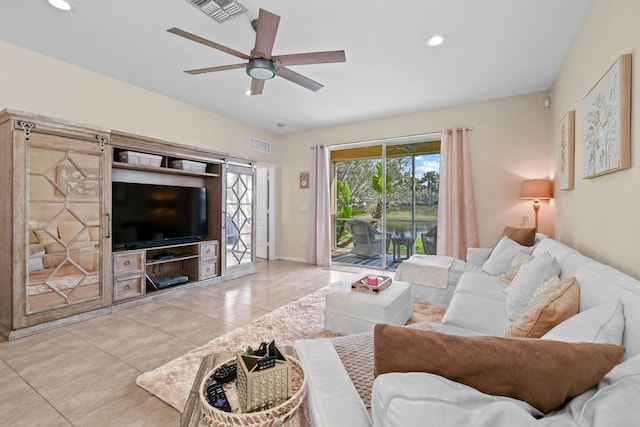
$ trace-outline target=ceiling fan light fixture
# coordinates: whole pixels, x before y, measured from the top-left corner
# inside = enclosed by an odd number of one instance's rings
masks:
[[[276,71],[273,62],[269,60],[261,58],[252,58],[249,62],[246,69],[247,74],[253,78],[260,80],[267,80],[272,78],[276,76]]]

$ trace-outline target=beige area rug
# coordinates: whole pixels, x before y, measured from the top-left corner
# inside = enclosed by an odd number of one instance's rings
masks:
[[[337,335],[324,329],[324,317],[325,295],[341,286],[345,282],[335,282],[298,300],[281,307],[257,319],[246,325],[213,340],[151,371],[141,374],[136,381],[138,385],[172,406],[182,413],[202,358],[207,354],[228,351],[238,351],[245,346],[250,345],[255,346],[261,342],[273,339],[280,345],[292,345],[295,340],[309,338],[333,337]],[[415,323],[427,321],[439,322],[445,310],[425,303],[415,302],[414,307],[414,315],[408,323]]]

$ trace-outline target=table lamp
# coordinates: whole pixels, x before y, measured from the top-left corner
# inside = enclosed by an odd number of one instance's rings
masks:
[[[534,199],[535,224],[536,232],[538,228],[538,222],[539,200],[544,199],[552,199],[553,191],[552,181],[549,179],[534,179],[532,180],[526,180],[522,182],[520,196],[521,199]]]

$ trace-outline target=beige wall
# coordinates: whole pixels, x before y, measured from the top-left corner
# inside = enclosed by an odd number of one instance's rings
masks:
[[[311,146],[318,144],[335,144],[428,133],[455,126],[473,126],[469,138],[480,245],[485,247],[494,246],[505,225],[519,225],[523,216],[528,216],[533,225],[532,202],[519,199],[520,182],[524,179],[546,177],[552,175],[550,110],[544,107],[544,101],[549,97],[547,92],[536,93],[375,120],[290,134],[281,137],[277,150],[281,166],[279,191],[280,197],[280,256],[292,259],[305,259],[307,246],[301,242],[308,242],[311,217],[311,211],[304,208],[311,206],[311,190],[298,189],[298,172],[311,171],[312,157]],[[554,202],[542,202],[540,213],[540,232],[554,235]]]
[[[592,8],[569,52],[551,90],[554,151],[554,165],[559,159],[559,122],[566,112],[576,110],[575,157],[575,190],[556,192],[557,216],[557,237],[582,252],[640,278],[640,264],[638,260],[637,243],[640,239],[640,228],[636,224],[640,217],[640,198],[637,193],[640,182],[640,150],[636,147],[640,139],[640,90],[637,84],[640,80],[640,27],[636,21],[640,13],[640,3],[636,0],[594,0]],[[621,54],[632,53],[632,113],[631,128],[632,152],[631,169],[616,172],[589,180],[582,179],[582,121],[584,114],[582,107],[582,99]]]
[[[0,109],[9,108],[71,121],[118,130],[178,143],[200,147],[253,159],[271,162],[273,157],[248,149],[248,137],[251,136],[270,141],[275,139],[275,135],[259,128],[250,126],[232,119],[206,111],[176,100],[34,52],[0,41],[0,56],[2,63],[0,70]]]
[[[310,191],[298,189],[298,173],[311,170],[312,153],[309,147],[318,144],[334,144],[432,132],[454,126],[474,126],[469,136],[481,246],[493,246],[505,224],[518,225],[525,214],[533,221],[531,202],[518,199],[521,179],[548,176],[552,173],[551,150],[551,111],[542,106],[549,93],[543,92],[321,129],[285,135],[277,135],[104,76],[0,41],[0,55],[3,59],[0,82],[0,108],[11,108],[211,149],[256,159],[277,165],[276,207],[278,234],[278,256],[305,261],[309,237],[311,200]],[[540,213],[541,231],[553,235],[554,202],[543,203]],[[248,150],[247,141],[249,135],[274,142],[271,155]]]

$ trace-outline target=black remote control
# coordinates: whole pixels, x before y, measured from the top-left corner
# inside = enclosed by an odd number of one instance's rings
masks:
[[[209,399],[210,404],[215,408],[227,412],[231,412],[231,408],[223,388],[222,384],[214,383],[207,387],[207,395]]]
[[[216,370],[213,377],[218,384],[223,384],[228,382],[236,378],[237,372],[237,364],[234,362],[222,366]]]

